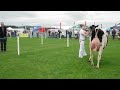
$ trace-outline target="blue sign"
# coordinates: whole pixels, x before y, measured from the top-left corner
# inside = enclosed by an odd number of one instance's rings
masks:
[[[42,27],[40,26],[36,26],[33,28],[33,32],[39,31],[37,30],[40,28]]]

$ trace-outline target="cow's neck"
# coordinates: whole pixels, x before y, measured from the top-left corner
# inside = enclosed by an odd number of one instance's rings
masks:
[[[98,33],[98,31],[97,29],[95,36],[95,38],[98,38],[98,35],[97,37]]]

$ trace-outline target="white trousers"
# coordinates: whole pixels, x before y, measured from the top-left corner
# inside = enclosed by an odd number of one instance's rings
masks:
[[[85,52],[84,41],[80,41],[80,46],[79,53],[79,57],[81,57],[82,59],[82,57],[87,55],[86,50]]]

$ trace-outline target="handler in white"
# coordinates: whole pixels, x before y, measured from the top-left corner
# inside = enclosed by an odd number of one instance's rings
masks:
[[[80,45],[79,54],[79,58],[83,58],[83,56],[87,56],[87,54],[85,50],[84,44],[85,40],[85,38],[88,34],[85,30],[85,26],[83,25],[81,25],[81,29],[79,33],[80,34],[79,39]]]

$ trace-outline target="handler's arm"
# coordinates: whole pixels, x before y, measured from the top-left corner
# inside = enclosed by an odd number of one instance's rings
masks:
[[[86,31],[84,31],[83,35],[86,36],[90,33]]]

